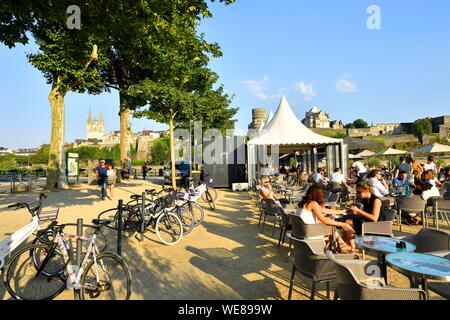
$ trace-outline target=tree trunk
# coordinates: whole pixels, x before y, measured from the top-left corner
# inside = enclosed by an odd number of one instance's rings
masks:
[[[127,107],[123,101],[122,97],[120,97],[121,104],[120,107],[120,114],[119,112],[120,118],[120,157],[122,169],[127,170],[131,154],[130,153],[130,141],[131,131],[129,117],[130,119],[131,110]]]
[[[176,179],[175,164],[175,160],[174,139],[174,119],[175,115],[173,111],[173,108],[169,107],[170,113],[169,123],[170,137],[170,148],[171,168],[172,186],[176,191]]]
[[[47,166],[46,188],[51,190],[60,189],[68,189],[66,170],[64,144],[65,118],[64,100],[65,92],[61,91],[59,78],[54,85],[53,88],[48,97],[51,109],[51,118],[52,122],[48,165]]]

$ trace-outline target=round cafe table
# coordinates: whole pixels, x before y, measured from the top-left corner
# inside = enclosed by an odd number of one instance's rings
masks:
[[[379,261],[382,267],[382,272],[387,285],[387,272],[386,255],[393,253],[407,253],[416,251],[416,246],[413,244],[396,238],[377,236],[356,236],[355,241],[356,245],[362,248],[362,249],[376,253]],[[398,241],[402,241],[406,244],[406,248],[397,248],[396,245]]]
[[[450,282],[450,260],[440,257],[432,255],[419,253],[393,253],[386,256],[386,263],[395,270],[410,277],[418,278],[422,278],[422,288],[426,293],[426,298],[429,295],[427,281],[428,279],[446,282]]]

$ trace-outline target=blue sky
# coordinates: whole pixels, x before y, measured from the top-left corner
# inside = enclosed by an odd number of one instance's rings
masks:
[[[246,129],[251,119],[251,108],[261,106],[275,112],[281,95],[285,95],[297,115],[303,118],[305,111],[315,105],[325,109],[333,120],[339,119],[346,123],[360,117],[375,123],[413,121],[420,117],[450,114],[450,1],[364,0],[238,0],[235,4],[228,6],[212,4],[214,17],[203,22],[200,28],[208,40],[218,42],[225,56],[211,62],[211,68],[219,74],[227,92],[235,94],[233,105],[239,108],[237,128]],[[36,146],[49,141],[50,125],[50,110],[47,99],[50,88],[38,71],[27,63],[25,53],[34,50],[31,46],[20,46],[11,50],[0,44],[0,107],[1,111],[0,146],[16,148]],[[66,98],[66,141],[72,141],[76,138],[85,138],[85,123],[89,107],[94,115],[104,112],[106,130],[119,129],[117,93],[94,96],[69,93]],[[365,12],[369,5],[378,5],[381,10],[381,30],[369,30],[365,24],[369,15]],[[166,126],[147,120],[132,120],[133,132],[144,129],[161,129]]]

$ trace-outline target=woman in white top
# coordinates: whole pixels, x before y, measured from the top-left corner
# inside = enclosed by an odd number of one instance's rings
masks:
[[[425,184],[422,188],[422,195],[421,195],[424,200],[426,201],[430,198],[437,197],[441,196],[438,188],[429,183],[425,183]]]
[[[344,234],[343,238],[348,239],[346,243],[337,232],[334,236],[339,243],[340,251],[343,253],[352,252],[356,250],[354,239],[354,235],[355,233],[352,227],[347,223],[337,222],[325,216],[328,214],[344,214],[346,210],[336,210],[326,209],[324,206],[324,196],[323,189],[318,186],[311,186],[307,191],[301,202],[299,203],[299,207],[296,214],[302,219],[305,224],[322,224],[339,227],[343,229]]]
[[[112,164],[108,164],[107,167],[107,184],[109,193],[108,198],[111,200],[113,197],[113,192],[116,181],[116,176],[115,171]]]
[[[389,194],[389,189],[387,184],[384,179],[383,179],[380,171],[376,169],[371,171],[368,177],[369,179],[369,183],[372,189],[373,194],[377,197],[379,198],[383,198],[385,196]]]

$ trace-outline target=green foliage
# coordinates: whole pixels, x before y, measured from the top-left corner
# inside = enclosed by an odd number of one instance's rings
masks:
[[[435,163],[441,167],[446,167],[447,164],[446,160],[442,159],[443,158],[439,158],[435,160]]]
[[[369,167],[373,165],[375,165],[377,169],[381,168],[381,163],[380,159],[376,158],[370,158],[368,161],[368,163]]]
[[[347,135],[343,132],[338,131],[334,130],[326,130],[322,131],[321,129],[320,133],[321,135],[332,138],[339,139],[344,139]]]
[[[362,119],[358,119],[353,122],[353,127],[356,128],[368,128],[369,126],[367,122]]]
[[[30,156],[30,164],[47,164],[47,163],[49,159],[49,151],[50,145],[48,145],[46,144],[41,147],[36,154]]]
[[[7,155],[5,156],[0,156],[0,170],[8,170],[17,169],[17,164],[13,155]]]
[[[168,138],[162,138],[155,140],[152,145],[151,152],[152,163],[155,164],[160,165],[164,165],[169,161],[170,157],[170,139]]]
[[[121,146],[117,145],[113,147],[86,146],[81,146],[77,148],[68,148],[65,152],[72,153],[78,153],[80,161],[84,166],[88,161],[96,161],[102,159],[108,159],[113,160],[116,165],[120,162],[120,147]],[[133,158],[136,154],[136,149],[131,145],[131,155]]]
[[[390,161],[392,165],[397,166],[400,162],[400,156],[394,156],[390,158]]]
[[[420,138],[427,134],[431,134],[432,132],[432,124],[430,119],[425,119],[427,118],[423,119],[420,119],[415,121],[412,126],[412,130],[413,134]]]
[[[295,162],[295,158],[290,158],[289,163],[290,167],[296,167],[297,165],[296,160]]]

